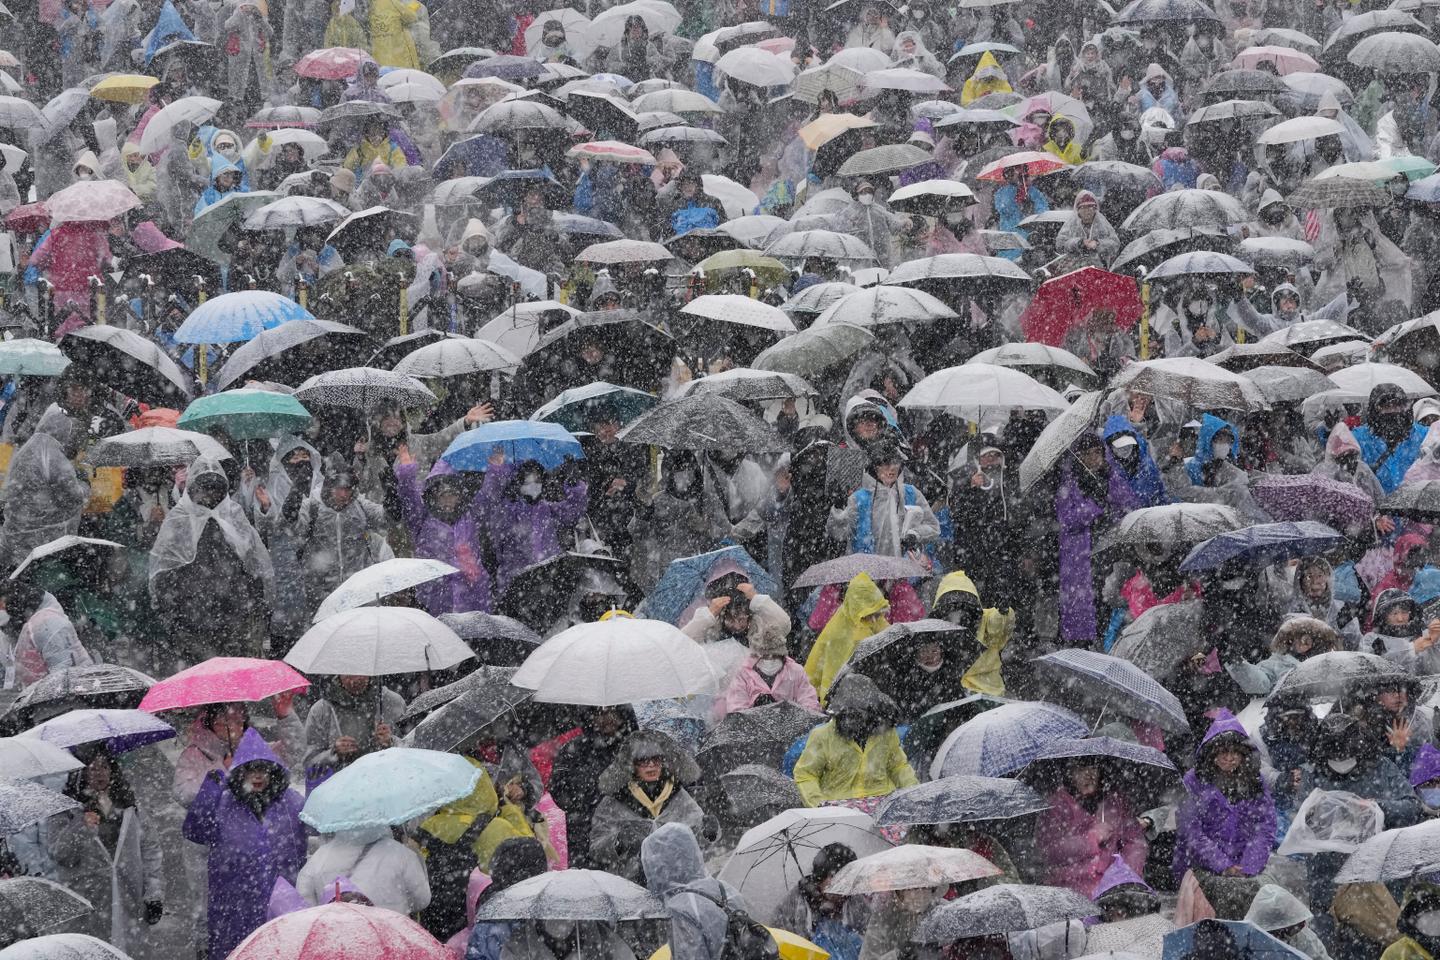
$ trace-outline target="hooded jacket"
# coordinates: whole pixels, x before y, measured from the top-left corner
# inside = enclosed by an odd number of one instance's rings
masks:
[[[811,731],[794,769],[795,783],[808,806],[815,807],[827,802],[889,795],[896,790],[917,784],[918,780],[901,745],[895,727],[888,724],[859,744],[839,732],[834,719]]]
[[[298,546],[309,610],[314,610],[335,589],[350,576],[377,562],[393,558],[393,553],[387,543],[388,522],[383,508],[353,489],[349,503],[338,509],[329,495],[330,478],[325,478],[320,495],[311,494],[303,500],[289,532]]]
[[[850,580],[840,607],[821,631],[806,660],[805,671],[824,704],[829,695],[830,687],[840,670],[849,660],[860,641],[879,632],[887,625],[882,617],[891,605],[878,585],[864,572]]]
[[[213,155],[210,159],[210,171],[207,185],[194,207],[194,215],[198,216],[207,208],[217,203],[226,196],[232,193],[248,192],[240,180],[243,171],[238,165],[220,155]],[[236,177],[236,184],[223,193],[217,188],[217,181],[220,176],[227,173],[233,173]]]
[[[1320,556],[1301,559],[1295,573],[1295,590],[1288,612],[1312,617],[1327,624],[1340,635],[1342,648],[1349,650],[1359,650],[1361,633],[1358,619],[1347,609],[1345,604],[1333,596],[1333,569],[1329,562]],[[1303,592],[1302,585],[1306,572],[1311,569],[1319,569],[1325,574],[1327,585],[1322,595],[1312,599]]]
[[[1330,960],[1330,955],[1318,936],[1307,925],[1313,918],[1311,911],[1290,892],[1277,884],[1270,883],[1261,886],[1244,918],[1246,922],[1254,924],[1257,928],[1278,937],[1279,932],[1305,924],[1301,929],[1283,939],[1304,953],[1312,960]]]
[[[1263,870],[1275,845],[1276,812],[1269,788],[1262,779],[1254,795],[1234,800],[1213,783],[1202,779],[1195,768],[1182,777],[1187,794],[1176,812],[1177,833],[1172,868],[1177,881],[1192,867],[1218,874],[1236,866],[1247,876],[1254,876]],[[1243,726],[1226,710],[1222,709],[1206,733],[1197,754],[1203,758],[1211,742],[1226,734],[1249,741]]]
[[[1128,435],[1136,440],[1136,457],[1132,465],[1116,459],[1116,463],[1139,504],[1143,507],[1162,505],[1170,503],[1161,473],[1152,456],[1148,440],[1137,430],[1125,414],[1113,414],[1105,420],[1103,438],[1107,446],[1119,437]]]
[[[1106,790],[1093,811],[1087,809],[1067,788],[1058,787],[1046,796],[1050,806],[1037,817],[1035,828],[1036,852],[1044,866],[1044,883],[1068,887],[1084,897],[1096,889],[1118,856],[1133,871],[1143,870],[1149,849],[1144,830],[1121,789]],[[1109,824],[1111,837],[1101,842],[1101,824]]]
[[[974,101],[992,93],[1009,93],[1013,92],[1005,73],[992,53],[986,51],[980,58],[970,77],[966,80],[962,88],[960,102],[962,106],[967,106]]]
[[[1380,405],[1396,397],[1406,402],[1407,420],[1409,405],[1403,390],[1394,384],[1379,384],[1372,390],[1367,403],[1366,422],[1352,432],[1364,460],[1371,468],[1384,493],[1391,493],[1399,487],[1406,473],[1419,457],[1428,432],[1427,427],[1413,422],[1403,437],[1393,442],[1387,440],[1378,433],[1375,426],[1378,417],[1387,416],[1379,412]]]
[[[1152,889],[1121,855],[1115,854],[1092,893],[1087,895],[1097,902],[1108,894],[1117,895],[1123,890],[1154,898],[1155,911],[1120,921],[1096,924],[1087,930],[1086,954],[1127,953],[1147,958],[1162,954],[1164,937],[1175,929],[1174,924],[1159,913],[1160,904]]]
[[[481,537],[482,519],[478,514],[476,501],[462,505],[454,521],[446,522],[430,510],[431,498],[446,483],[460,486],[460,477],[447,462],[436,460],[425,481],[423,494],[420,488],[419,464],[399,464],[395,467],[402,517],[410,532],[415,556],[440,560],[461,569],[459,575],[424,584],[416,589],[422,606],[433,615],[453,612],[491,609],[490,575],[483,562]]]
[[[1072,165],[1078,165],[1084,162],[1085,158],[1081,144],[1077,141],[1075,123],[1059,113],[1052,115],[1046,127],[1046,139],[1043,145],[1043,150]],[[1058,142],[1054,132],[1062,126],[1070,129],[1070,138],[1063,147]]]
[[[1384,496],[1385,492],[1370,465],[1363,458],[1361,448],[1350,428],[1342,421],[1334,426],[1326,439],[1324,457],[1310,472],[1314,475],[1353,484],[1377,502]],[[1355,466],[1353,470],[1343,465],[1340,459],[1353,454]]]
[[[162,603],[164,590],[160,582],[165,575],[196,563],[202,539],[213,527],[236,557],[245,574],[262,585],[267,607],[273,598],[274,574],[268,550],[238,503],[228,494],[213,508],[201,507],[190,498],[189,491],[201,477],[209,475],[227,476],[217,460],[201,456],[189,467],[186,493],[167,515],[157,535],[150,557],[150,587],[153,599]]]
[[[319,904],[328,901],[327,888],[332,888],[341,877],[346,878],[376,906],[402,914],[416,914],[430,902],[430,886],[423,861],[413,849],[392,838],[389,827],[342,831],[332,836],[309,856],[296,881],[296,889],[311,903]]]
[[[983,608],[974,640],[982,650],[962,677],[962,685],[971,692],[999,697],[1005,693],[1001,656],[1014,631],[1014,611],[1003,612],[995,608]],[[938,584],[933,607],[938,607],[948,594],[965,594],[973,597],[977,605],[982,605],[978,589],[964,571],[956,570],[943,577]]]
[[[4,520],[0,535],[3,540],[3,559],[7,567],[13,568],[33,549],[60,537],[78,532],[82,511],[90,495],[90,485],[78,476],[69,455],[78,448],[77,423],[57,404],[52,404],[40,419],[33,434],[13,456],[0,495],[4,508]]]
[[[734,909],[748,912],[749,907],[738,892],[708,875],[697,839],[689,828],[679,824],[665,824],[646,837],[641,846],[641,861],[647,889],[664,903],[670,917],[670,946],[674,960],[720,960],[724,952],[728,924],[727,913],[714,901],[723,901]]]
[[[375,750],[374,729],[381,721],[396,728],[404,711],[404,700],[399,694],[381,685],[378,678],[372,678],[366,689],[359,694],[349,693],[336,678],[328,683],[322,698],[312,705],[305,721],[307,778],[314,782],[332,773],[342,760],[334,751],[334,742],[342,736],[353,737],[359,744],[358,756]]]
[[[1167,478],[1170,482],[1170,489],[1176,500],[1221,504],[1233,508],[1250,523],[1266,522],[1269,517],[1255,502],[1249,490],[1247,473],[1233,462],[1242,434],[1234,423],[1206,413],[1202,416],[1195,453],[1183,461],[1183,469],[1171,471]],[[1224,461],[1215,461],[1212,445],[1221,431],[1228,431],[1232,438],[1231,451]]]

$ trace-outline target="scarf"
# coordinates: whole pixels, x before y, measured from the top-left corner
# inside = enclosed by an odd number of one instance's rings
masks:
[[[658,820],[674,789],[674,780],[668,780],[653,800],[649,798],[643,787],[639,782],[632,780],[629,785],[629,792],[631,796],[653,819]]]

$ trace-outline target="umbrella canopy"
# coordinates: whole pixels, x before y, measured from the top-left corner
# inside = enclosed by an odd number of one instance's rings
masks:
[[[640,609],[646,617],[678,624],[701,598],[703,589],[712,577],[712,571],[721,566],[744,573],[758,592],[773,596],[781,589],[780,584],[740,546],[731,545],[693,556],[677,558],[670,563],[655,586],[642,602]]]
[[[1329,320],[1312,320],[1298,322],[1264,336],[1260,342],[1278,343],[1307,355],[1322,346],[1353,340],[1368,342],[1370,338],[1360,331],[1337,321]]]
[[[1228,505],[1184,502],[1135,509],[1125,515],[1106,542],[1111,546],[1148,544],[1153,545],[1192,545],[1222,533],[1239,529],[1244,525],[1238,514]]]
[[[1231,63],[1233,67],[1245,69],[1261,69],[1263,64],[1273,68],[1278,75],[1282,76],[1298,72],[1314,72],[1320,69],[1318,62],[1306,53],[1286,46],[1251,46],[1239,52]]]
[[[295,195],[281,198],[264,204],[247,217],[243,225],[246,230],[273,230],[338,223],[348,217],[351,211],[344,206],[328,198]]]
[[[996,183],[1003,183],[1006,171],[1012,169],[1024,169],[1032,178],[1067,169],[1071,166],[1050,153],[1034,151],[1022,151],[1004,156],[993,161],[982,168],[976,179]]]
[[[1133,327],[1143,311],[1138,283],[1133,277],[1109,272],[1092,266],[1087,266],[1043,282],[1019,319],[1027,340],[1059,346],[1072,328],[1086,322],[1090,316],[1099,311],[1112,311],[1118,326]]]
[[[218,430],[237,440],[243,441],[277,437],[283,434],[301,434],[309,425],[311,416],[301,403],[292,396],[272,391],[253,389],[235,389],[198,398],[187,407],[177,422],[178,427],[200,433],[207,433]]]
[[[583,459],[583,452],[578,440],[559,423],[524,420],[507,420],[487,423],[474,430],[461,433],[443,453],[441,459],[457,470],[484,473],[496,446],[503,450],[507,462],[518,464],[528,460],[536,460],[547,469],[555,469],[568,459]]]
[[[1097,390],[1084,393],[1043,429],[1021,463],[1019,474],[1021,492],[1027,491],[1060,462],[1078,438],[1097,427],[1105,392]]]
[[[918,382],[899,402],[900,407],[910,409],[940,409],[966,415],[970,419],[977,419],[980,411],[1010,410],[1015,408],[1052,411],[1064,411],[1070,406],[1060,394],[1019,370],[1001,366],[976,363],[968,363],[935,372]]]
[[[1440,520],[1440,481],[1430,480],[1416,483],[1405,483],[1383,499],[1378,507],[1384,514],[1401,516],[1424,521]]]
[[[953,941],[1036,929],[1060,921],[1098,916],[1101,908],[1068,888],[1035,885],[997,884],[956,899],[934,909],[922,920],[912,939],[919,943],[949,943]],[[1136,0],[1137,4],[1152,0]]]
[[[1259,98],[1282,93],[1287,89],[1276,75],[1266,70],[1252,69],[1231,69],[1215,74],[1206,85],[1204,89],[1205,96],[1212,100],[1220,100],[1232,98]]]
[[[406,737],[406,745],[429,750],[457,751],[503,717],[513,717],[512,732],[530,742],[536,742],[546,735],[545,730],[534,728],[539,719],[523,715],[516,710],[531,702],[533,692],[515,687],[509,682],[515,667],[483,667],[458,681],[427,693],[434,701],[422,703],[420,697],[407,708],[405,720],[433,709]]]
[[[1265,566],[1280,560],[1321,554],[1344,546],[1347,541],[1344,535],[1321,523],[1313,521],[1255,524],[1233,532],[1221,534],[1197,545],[1180,565],[1182,572],[1195,572],[1214,569],[1226,564],[1242,564],[1248,566]]]
[[[1279,403],[1298,403],[1321,392],[1337,389],[1337,385],[1328,376],[1317,370],[1302,366],[1278,366],[1262,365],[1246,371],[1245,375],[1254,383],[1267,402],[1272,405]]]
[[[1416,399],[1435,395],[1436,391],[1426,380],[1407,368],[1388,363],[1369,362],[1346,367],[1331,374],[1330,378],[1346,398],[1354,397],[1357,402],[1366,400],[1375,386],[1382,384],[1393,384],[1401,387],[1409,398]]]
[[[732,324],[779,332],[783,334],[796,332],[795,325],[782,310],[746,296],[734,294],[710,294],[696,297],[679,310],[679,315],[711,320],[719,323]]]
[[[702,769],[713,772],[725,772],[747,764],[762,764],[778,770],[786,753],[798,739],[826,721],[826,717],[789,702],[780,701],[736,711],[726,715],[702,740],[696,759]]]
[[[0,836],[8,836],[17,833],[34,824],[42,822],[52,816],[80,808],[80,804],[68,797],[31,782],[0,778]]]
[[[941,292],[994,285],[1004,289],[1014,288],[1018,284],[1029,285],[1034,281],[1022,268],[1007,259],[973,254],[943,254],[934,256],[909,260],[897,266],[884,281],[886,285],[915,287]]]
[[[1115,25],[1141,26],[1158,23],[1193,23],[1198,25],[1218,24],[1220,19],[1211,8],[1199,0],[1134,0],[1119,11],[1111,22]]]
[[[0,778],[7,780],[28,780],[72,772],[85,766],[72,754],[63,748],[36,738],[24,737],[0,737]]]
[[[926,576],[921,565],[907,558],[873,554],[857,553],[815,564],[805,570],[795,581],[794,587],[811,587],[834,583],[847,583],[863,572],[876,582],[907,579]]]
[[[1255,960],[1302,960],[1307,955],[1248,922],[1212,919],[1197,923],[1166,934],[1164,938],[1162,960],[1179,960],[1194,953],[1196,945],[1196,932],[1202,923],[1207,925],[1222,924],[1238,955]]]
[[[1440,50],[1432,40],[1418,34],[1395,32],[1381,32],[1372,34],[1359,41],[1345,56],[1349,63],[1383,76],[1393,76],[1440,71]]]
[[[313,376],[296,388],[295,398],[308,405],[335,406],[361,410],[368,412],[391,406],[411,407],[428,405],[437,401],[433,393],[415,378],[389,371],[366,367],[357,367],[331,371]]]
[[[762,351],[750,364],[755,369],[794,374],[810,381],[822,380],[828,372],[858,356],[874,342],[874,335],[866,329],[849,324],[833,323],[805,330],[783,339]]]
[[[794,77],[795,71],[788,57],[783,58],[757,47],[738,47],[722,55],[714,64],[714,70],[728,78],[761,87],[787,86]]]
[[[1338,121],[1318,116],[1302,116],[1278,123],[1262,132],[1257,138],[1257,142],[1265,144],[1284,144],[1312,140],[1325,136],[1340,136],[1345,128]]]
[[[394,372],[418,378],[459,376],[492,371],[513,371],[517,369],[521,358],[503,346],[479,338],[455,337],[444,339],[422,346],[399,361],[393,368]]]
[[[1377,655],[1353,651],[1334,651],[1309,657],[1296,668],[1284,676],[1271,693],[1271,698],[1280,699],[1296,696],[1317,700],[1338,698],[1356,684],[1397,681],[1407,682],[1411,675],[1398,665]]]
[[[876,823],[881,826],[903,826],[1011,819],[1036,813],[1048,809],[1049,803],[1029,785],[1014,779],[962,775],[942,778],[899,790],[882,800],[875,813]]]
[[[515,884],[488,899],[476,912],[476,922],[562,920],[615,922],[666,918],[668,913],[663,903],[642,886],[613,874],[598,870],[570,869],[543,873]]]
[[[451,753],[402,747],[392,747],[364,755],[340,770],[309,792],[300,819],[321,834],[399,824],[427,815],[442,806],[468,796],[479,782],[482,770],[464,757]]]
[[[820,313],[813,323],[812,328],[841,323],[862,327],[869,327],[912,322],[925,322],[958,317],[957,313],[938,298],[922,291],[904,287],[878,286],[852,292],[840,298]]]
[[[772,426],[740,404],[713,393],[693,393],[677,399],[664,402],[637,418],[621,431],[618,438],[623,441],[681,450],[744,450],[754,452],[777,452],[788,448],[788,443],[779,437]]]
[[[311,127],[318,123],[322,111],[312,107],[285,105],[265,108],[259,111],[246,122],[245,127],[255,129],[276,129],[294,127]]]
[[[30,938],[18,942],[0,952],[6,960],[131,960],[127,955],[107,942],[91,936],[77,933],[62,933]]]
[[[571,433],[589,432],[592,428],[594,415],[602,410],[615,414],[622,425],[629,423],[658,404],[660,400],[653,394],[631,388],[618,386],[602,381],[564,391],[532,413],[530,420],[555,423]]]
[[[1095,372],[1082,360],[1063,348],[1040,343],[1021,342],[1004,345],[979,352],[966,362],[970,364],[985,364],[1020,369],[1038,378],[1043,374],[1049,382],[1071,382],[1083,385],[1093,385],[1097,379]]]
[[[148,155],[158,152],[168,146],[176,129],[188,124],[201,125],[211,120],[223,105],[222,100],[197,96],[190,96],[174,100],[152,115],[137,145],[141,152]]]
[[[1218,191],[1184,189],[1160,194],[1143,201],[1123,222],[1123,228],[1136,234],[1159,229],[1193,228],[1206,226],[1224,228],[1248,222],[1251,215],[1238,200]]]
[[[574,158],[586,158],[593,161],[605,161],[624,164],[636,164],[653,167],[657,162],[655,156],[645,149],[615,140],[597,140],[578,144],[568,150],[566,156]]]
[[[592,244],[583,249],[574,259],[578,262],[587,263],[597,266],[613,266],[621,264],[666,262],[673,259],[673,254],[661,244],[652,242],[628,239],[621,239]]]
[[[842,896],[866,895],[890,891],[944,886],[1001,875],[1004,871],[980,855],[965,848],[946,848],[915,844],[907,844],[858,859],[841,868],[826,884],[826,893]]]
[[[948,92],[952,89],[939,79],[921,70],[903,67],[889,67],[881,69],[866,71],[861,81],[859,92],[862,97],[871,97],[888,90],[916,94],[935,94]]]
[[[617,705],[715,692],[723,678],[701,648],[671,624],[656,620],[642,620],[619,616],[606,621],[576,625],[547,640],[526,659],[512,681],[516,686],[534,690],[536,701],[598,706]]]
[[[1002,776],[1023,768],[1054,740],[1086,736],[1090,729],[1077,715],[1059,706],[1045,703],[1010,703],[982,713],[963,724],[951,733],[937,751],[931,766],[931,774],[934,779],[961,775]]]
[[[327,47],[310,51],[296,61],[292,68],[297,76],[323,80],[351,80],[358,74],[360,66],[371,59],[364,50],[346,47]]]
[[[114,180],[104,179],[77,182],[54,193],[46,199],[45,204],[51,218],[51,227],[66,222],[92,222],[112,220],[142,205],[142,201],[128,187]]]
[[[802,378],[789,374],[738,367],[689,381],[682,389],[681,395],[692,393],[711,393],[742,403],[760,402],[778,399],[796,398],[816,395],[818,391]]]
[[[489,614],[478,611],[442,614],[439,619],[470,644],[481,663],[518,666],[542,642],[540,635],[521,622],[509,616]]]
[[[285,692],[300,692],[309,688],[309,682],[291,667],[279,661],[242,657],[216,657],[187,668],[153,685],[140,702],[139,709],[152,713],[168,710],[179,710],[209,704],[245,701],[258,702]]]
[[[891,846],[878,831],[870,817],[861,811],[839,807],[788,810],[746,831],[742,836],[730,858],[718,875],[718,879],[736,889],[751,907],[752,916],[763,923],[773,923],[778,918],[780,905],[810,871],[819,851],[831,843],[843,843],[860,858],[882,852]]]
[[[350,902],[333,902],[321,906],[283,914],[255,929],[232,952],[226,960],[278,960],[285,957],[300,960],[352,960],[357,957],[398,960],[452,960],[450,951],[413,920],[389,910]]]
[[[776,240],[764,249],[764,253],[770,257],[802,260],[810,258],[823,258],[842,261],[857,261],[872,262],[877,259],[872,249],[859,239],[849,234],[821,229],[811,229],[792,232]]]
[[[99,707],[130,708],[137,707],[145,692],[155,681],[148,676],[130,668],[109,664],[97,664],[81,667],[68,667],[55,670],[23,690],[0,719],[0,727],[7,733],[18,733],[32,726],[36,721],[55,716],[77,707]]]
[[[1222,253],[1207,251],[1192,251],[1168,258],[1146,276],[1150,281],[1191,276],[1241,276],[1254,274],[1254,267],[1242,260]]]
[[[1110,654],[1131,662],[1151,676],[1162,682],[1174,673],[1178,666],[1206,646],[1205,634],[1201,628],[1201,601],[1194,600],[1151,607],[1123,629]]]
[[[1419,824],[1402,828],[1386,830],[1360,844],[1348,857],[1335,876],[1335,883],[1357,883],[1408,880],[1440,869],[1440,821],[1425,821]]]
[[[1311,474],[1291,475],[1267,475],[1257,478],[1250,488],[1254,500],[1276,520],[1283,521],[1318,520],[1339,527],[1368,524],[1374,516],[1375,505],[1371,497],[1355,485]]]
[[[930,161],[932,157],[928,151],[908,143],[904,144],[887,144],[858,151],[847,158],[836,172],[837,177],[859,177],[882,176],[901,172]]]
[[[306,674],[383,676],[389,674],[413,673],[447,669],[473,657],[471,650],[450,628],[423,611],[399,607],[361,607],[339,612],[311,626],[284,658],[285,662]]]
[[[1112,381],[1112,387],[1122,387],[1154,397],[1171,399],[1190,407],[1205,409],[1234,409],[1248,412],[1265,409],[1268,404],[1252,380],[1195,357],[1177,357],[1131,363]]]
[[[103,743],[110,753],[117,754],[176,737],[176,731],[168,724],[140,710],[128,709],[76,709],[46,721],[24,732],[23,736],[37,738],[61,747],[70,748],[93,743]]]
[[[70,362],[55,344],[48,341],[30,338],[23,338],[0,342],[0,375],[11,376],[46,377],[57,376],[69,366]]]
[[[18,876],[0,880],[0,947],[5,947],[25,939],[39,936],[45,931],[90,913],[93,908],[91,903],[61,884],[40,877]]]
[[[1176,696],[1131,662],[1101,652],[1079,649],[1064,649],[1036,658],[1032,661],[1037,672],[1065,695],[1079,699],[1099,713],[1114,712],[1143,721],[1171,732],[1182,733],[1190,729],[1183,708]]]
[[[1389,194],[1381,187],[1371,181],[1344,176],[1314,177],[1304,183],[1286,199],[1286,203],[1298,209],[1341,209],[1387,207],[1390,202]]]
[[[298,385],[310,377],[337,367],[364,362],[374,350],[375,342],[367,332],[349,325],[326,320],[290,320],[264,331],[234,350],[215,376],[215,385],[223,390],[243,380],[281,383],[290,386]]]
[[[458,568],[434,559],[392,557],[356,572],[331,592],[320,605],[312,618],[312,622],[317,622],[342,611],[375,604],[387,597],[460,572]]]
[[[260,333],[290,321],[316,319],[303,307],[283,295],[263,290],[246,290],[213,297],[192,311],[176,332],[174,338],[181,343],[214,344],[244,342],[252,339]]]
[[[774,766],[759,764],[744,764],[722,774],[720,780],[732,808],[740,815],[748,815],[765,808],[782,809],[792,809],[804,806],[804,802],[793,780],[787,777]]]
[[[98,442],[90,449],[87,459],[94,466],[138,467],[155,466],[187,466],[200,456],[217,459],[229,459],[231,454],[220,443],[208,435],[194,431],[163,427],[148,427],[108,437]]]

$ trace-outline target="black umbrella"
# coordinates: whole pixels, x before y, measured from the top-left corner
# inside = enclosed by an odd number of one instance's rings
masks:
[[[1287,92],[1288,89],[1276,74],[1266,71],[1247,69],[1236,69],[1219,72],[1213,76],[1204,88],[1204,96],[1211,101],[1218,101],[1230,99],[1254,99]]]
[[[220,51],[212,44],[194,40],[178,40],[158,48],[149,60],[148,70],[153,76],[165,77],[177,63],[185,63],[191,76],[213,73],[218,69],[220,58]]]
[[[353,100],[337,104],[322,111],[318,122],[320,126],[349,121],[361,121],[373,117],[398,120],[401,116],[396,108],[388,104],[375,101],[361,100]]]
[[[601,380],[614,384],[653,392],[669,373],[674,352],[674,339],[635,310],[609,310],[582,314],[567,320],[544,334],[533,350],[526,355],[517,375],[515,386],[518,395],[530,398],[536,408],[569,387]],[[581,349],[588,344],[598,344],[606,355],[587,377],[582,369]]]
[[[979,694],[935,705],[913,722],[905,737],[906,751],[913,750],[924,756],[933,756],[950,732],[980,713],[1012,701],[1002,698]]]
[[[1280,367],[1305,368],[1318,373],[1323,373],[1320,366],[1301,354],[1277,343],[1260,341],[1252,343],[1234,344],[1206,359],[1234,373],[1245,373],[1263,367]]]
[[[1092,391],[1083,394],[1073,402],[1071,406],[1046,425],[1020,464],[1019,477],[1021,492],[1027,491],[1059,463],[1078,438],[1097,427],[1104,398],[1104,391]]]
[[[1020,776],[1041,790],[1051,789],[1069,766],[1077,761],[1092,762],[1107,772],[1106,782],[1123,785],[1141,793],[1152,794],[1165,782],[1172,782],[1178,774],[1175,766],[1161,750],[1106,736],[1094,736],[1082,738],[1059,739],[1052,742],[1021,771]]]
[[[950,943],[954,941],[1036,929],[1060,921],[1098,916],[1101,908],[1068,888],[1036,885],[997,884],[945,903],[931,911],[922,921],[912,938],[915,943]]]
[[[614,138],[626,143],[634,143],[639,135],[639,119],[619,97],[598,91],[576,89],[571,91],[566,102],[566,113],[592,130],[603,130],[613,134]]]
[[[1110,651],[1112,655],[1129,661],[1160,682],[1171,676],[1186,659],[1209,648],[1211,641],[1202,626],[1203,600],[1188,600],[1177,603],[1158,605],[1147,610],[1125,628]]]
[[[542,641],[540,635],[518,620],[511,617],[472,611],[470,612],[441,614],[439,619],[469,645],[481,663],[499,666],[519,666]]]
[[[71,331],[59,342],[60,350],[93,379],[139,401],[164,406],[183,408],[189,402],[191,378],[153,342],[131,331],[114,326],[92,325]]]
[[[498,605],[498,611],[536,630],[544,631],[569,612],[572,600],[588,573],[598,575],[604,582],[605,589],[595,591],[613,595],[616,587],[624,591],[624,597],[616,596],[616,601],[623,609],[625,598],[638,598],[638,591],[625,585],[627,563],[604,553],[584,553],[571,551],[521,569],[510,582]]]
[[[90,913],[93,908],[91,904],[68,888],[52,881],[38,877],[18,876],[0,880],[0,948],[27,939],[39,936],[59,925]]]
[[[782,701],[730,713],[702,739],[696,759],[711,774],[727,772],[745,764],[758,764],[778,768],[786,752],[797,739],[825,721],[825,717],[789,702]]]
[[[948,648],[961,634],[961,628],[945,620],[928,618],[916,621],[893,624],[880,632],[861,641],[835,679],[838,684],[841,677],[852,670],[870,677],[885,687],[898,680],[906,664],[914,663],[916,647],[929,642],[943,643]]]
[[[619,439],[627,442],[651,445],[673,450],[716,451],[778,452],[788,449],[788,443],[777,434],[772,426],[739,403],[711,393],[693,393],[680,398],[664,402],[640,416],[621,431]]]
[[[1234,245],[1222,229],[1210,227],[1198,228],[1158,229],[1147,232],[1126,245],[1111,265],[1111,271],[1135,273],[1140,268],[1149,269],[1177,254],[1194,250],[1229,251]]]
[[[1147,167],[1121,161],[1102,161],[1085,162],[1074,170],[1072,176],[1079,185],[1086,189],[1102,194],[1108,191],[1120,191],[1137,193],[1142,197],[1162,188],[1158,177]]]
[[[721,775],[720,781],[731,806],[737,815],[744,818],[757,811],[768,809],[784,810],[802,808],[805,804],[793,779],[787,777],[774,767],[761,764],[742,764]]]
[[[1014,779],[977,776],[953,776],[898,790],[882,800],[875,812],[875,820],[878,826],[907,826],[1011,819],[1040,812],[1050,807],[1049,803],[1030,786]]]
[[[237,349],[226,361],[216,375],[216,388],[223,390],[242,380],[253,380],[297,386],[308,378],[326,370],[363,365],[374,350],[375,342],[367,332],[348,325],[326,320],[295,320],[263,332]]]
[[[475,199],[494,205],[518,209],[526,192],[537,189],[543,193],[546,204],[555,208],[567,208],[573,199],[570,191],[551,175],[548,169],[504,170],[475,191]]]
[[[406,744],[411,747],[446,752],[454,751],[498,721],[529,702],[534,692],[515,687],[508,680],[515,670],[490,667],[481,669],[453,683],[428,693],[449,695],[452,688],[463,688],[447,702],[437,707],[406,736]],[[526,740],[532,735],[528,725],[517,719],[515,726],[526,729]],[[412,704],[406,715],[411,716],[416,706]]]
[[[135,277],[148,276],[158,288],[168,293],[183,292],[191,296],[197,287],[197,277],[210,290],[220,290],[222,281],[219,265],[215,262],[183,247],[176,247],[152,253],[142,254],[126,258],[123,263],[126,274]]]
[[[96,664],[58,669],[50,673],[21,692],[0,717],[0,734],[13,735],[39,723],[74,709],[100,708],[113,709],[133,709],[138,707],[146,692],[157,681],[133,669],[113,664]]]
[[[1117,13],[1111,21],[1112,26],[1146,27],[1158,23],[1176,23],[1221,26],[1221,20],[1214,10],[1199,0],[1134,0]]]

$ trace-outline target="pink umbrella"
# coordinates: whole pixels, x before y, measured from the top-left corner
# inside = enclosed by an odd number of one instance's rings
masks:
[[[111,220],[132,209],[142,205],[142,201],[128,187],[114,180],[105,179],[77,182],[54,193],[44,203],[50,215],[52,226],[67,222],[102,222]]]
[[[192,666],[152,686],[141,701],[140,709],[153,713],[208,704],[263,700],[287,691],[302,691],[308,688],[308,681],[293,668],[281,661],[239,657],[217,657]]]
[[[355,960],[362,957],[368,960],[451,960],[451,955],[441,943],[408,917],[383,909],[343,901],[281,915],[257,928],[230,954],[228,960]]]
[[[647,165],[656,165],[656,158],[647,150],[618,141],[610,140],[599,140],[578,144],[568,151],[569,157],[585,157],[594,160],[605,160],[621,163],[635,163]]]
[[[362,63],[371,57],[361,49],[342,47],[330,47],[313,51],[300,58],[294,65],[293,70],[296,75],[324,80],[346,80],[354,77]]]
[[[1283,46],[1253,46],[1245,49],[1238,53],[1231,64],[1233,68],[1249,69],[1259,69],[1262,64],[1270,64],[1280,76],[1303,72],[1317,72],[1320,68],[1317,61],[1303,52]]]

